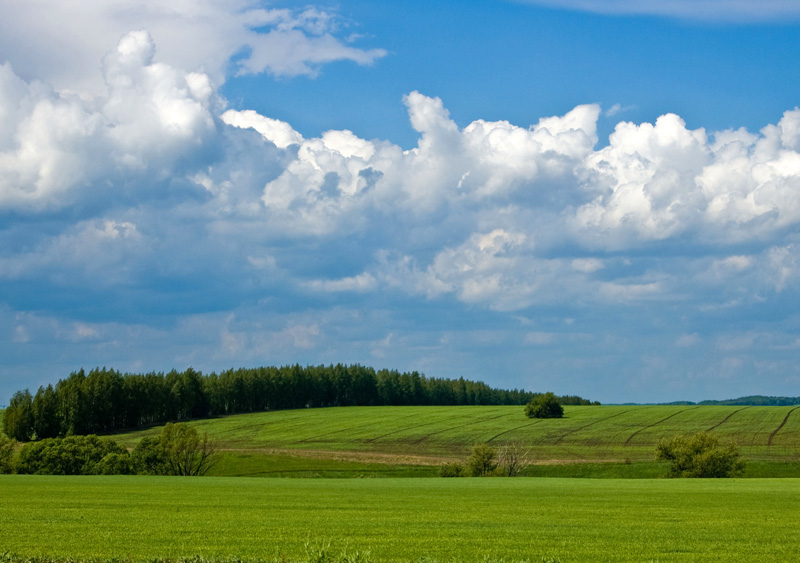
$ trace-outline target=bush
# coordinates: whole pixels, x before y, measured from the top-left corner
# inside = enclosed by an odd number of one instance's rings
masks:
[[[460,477],[464,476],[464,467],[461,463],[455,462],[448,462],[441,465],[439,469],[439,475],[442,477]]]
[[[111,440],[98,438],[95,434],[86,436],[69,436],[65,438],[51,438],[26,444],[20,451],[17,464],[17,472],[24,474],[67,475],[92,475],[101,473],[107,470],[108,464],[101,466],[101,462],[110,454],[127,457],[127,450],[122,446]]]
[[[208,439],[207,434],[200,436],[195,428],[184,423],[167,423],[158,437],[144,437],[132,452],[132,466],[136,473],[146,474],[194,476],[205,474],[217,460],[216,449],[213,443]]]
[[[135,473],[147,475],[161,475],[167,473],[166,462],[166,455],[162,447],[158,436],[146,436],[140,440],[131,453],[131,465]]]
[[[528,418],[563,418],[563,408],[559,403],[557,397],[551,392],[547,392],[531,400],[525,407],[525,413]]]
[[[487,476],[494,475],[498,466],[496,459],[497,455],[497,451],[486,443],[473,445],[471,454],[466,463],[466,471],[469,476]]]
[[[15,465],[14,462],[15,447],[17,442],[13,439],[9,438],[4,434],[0,434],[0,474],[9,473],[13,473]]]
[[[740,459],[738,448],[734,445],[721,445],[716,437],[706,433],[698,433],[693,435],[679,436],[668,439],[663,439],[656,445],[656,461],[667,461],[671,463],[668,477],[713,478],[736,477],[743,473],[745,465],[744,460]]]

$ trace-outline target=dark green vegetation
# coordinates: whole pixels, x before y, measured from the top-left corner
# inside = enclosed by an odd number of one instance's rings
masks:
[[[526,416],[530,418],[563,418],[564,410],[557,397],[551,392],[546,393],[531,399],[525,407],[524,411]]]
[[[331,541],[331,551],[369,552],[372,561],[408,561],[428,557],[440,561],[478,562],[488,558],[537,562],[553,557],[561,562],[618,561],[724,562],[733,561],[790,561],[796,559],[800,481],[792,479],[770,480],[391,479],[306,480],[140,477],[80,477],[0,476],[0,533],[5,551],[30,556],[148,560],[155,557],[260,558],[271,560],[307,561],[306,544],[321,545]]]
[[[682,436],[677,436],[659,441],[656,448],[656,460],[670,462],[669,477],[708,478],[716,478],[735,477],[743,474],[745,467],[745,462],[739,456],[738,448],[732,444],[724,446],[720,444],[718,438],[707,433],[697,433],[692,435]]]
[[[168,423],[158,436],[147,436],[141,439],[131,451],[113,440],[92,435],[74,435],[61,438],[49,438],[24,444],[16,457],[9,455],[14,449],[13,441],[4,436],[0,437],[0,473],[10,473],[48,475],[127,475],[132,474],[190,476],[204,475],[217,460],[215,447],[205,434],[201,436],[195,428],[184,423]]]
[[[702,405],[722,405],[745,406],[793,406],[800,405],[800,397],[783,397],[757,395],[741,397],[736,399],[720,400],[705,400],[695,404]],[[687,402],[686,404],[694,404],[694,403]]]
[[[77,434],[95,434],[171,421],[246,412],[314,407],[369,405],[523,405],[538,394],[523,391],[494,389],[481,382],[426,377],[416,372],[408,373],[337,364],[329,366],[291,366],[233,370],[205,376],[191,368],[183,372],[126,374],[104,368],[92,370],[87,376],[82,369],[53,386],[40,387],[34,396],[27,389],[13,394],[4,415],[6,435],[21,441]],[[570,396],[559,399],[565,404],[589,404],[579,397]]]
[[[219,475],[282,476],[435,476],[443,462],[465,462],[475,444],[486,443],[500,450],[505,444],[520,444],[529,454],[529,465],[522,475],[546,476],[631,477],[656,477],[666,475],[669,464],[653,462],[657,443],[663,438],[705,431],[726,443],[734,443],[748,464],[745,477],[800,476],[800,411],[790,407],[668,406],[566,406],[563,419],[527,419],[519,406],[407,407],[358,407],[294,410],[247,414],[189,422],[217,444],[222,458],[210,473]],[[116,434],[111,437],[132,449],[143,436],[160,434],[161,426],[145,430]]]

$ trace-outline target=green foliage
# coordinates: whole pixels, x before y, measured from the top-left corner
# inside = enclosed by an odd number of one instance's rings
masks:
[[[481,476],[488,476],[495,475],[498,467],[497,456],[497,450],[485,443],[480,443],[473,446],[470,455],[465,464],[465,470],[467,475],[476,477]]]
[[[8,411],[10,436],[22,441],[74,434],[94,434],[161,423],[236,413],[311,407],[391,405],[522,405],[536,395],[527,391],[495,389],[482,382],[457,379],[429,378],[417,372],[401,373],[391,370],[378,370],[358,365],[338,365],[326,366],[289,366],[231,370],[206,376],[191,368],[183,372],[136,374],[122,374],[114,369],[98,368],[86,373],[82,369],[59,381],[55,386],[40,387],[34,398],[27,390],[13,395]],[[562,398],[570,404],[589,404],[586,400],[573,396]]]
[[[206,432],[201,437],[197,429],[184,423],[167,423],[158,437],[150,436],[143,438],[134,449],[131,455],[131,465],[135,472],[142,474],[190,476],[204,475],[215,464],[218,459],[215,446],[209,439]]]
[[[531,400],[525,407],[524,411],[527,417],[532,418],[563,418],[564,410],[559,402],[557,397],[550,391]]]
[[[161,444],[159,436],[145,436],[138,443],[131,453],[131,465],[135,473],[146,475],[162,475],[167,474],[167,467],[166,454]]]
[[[8,406],[4,412],[4,432],[9,437],[19,441],[26,441],[31,439],[33,435],[34,422],[32,401],[34,400],[27,389],[23,391],[17,391],[10,400]]]
[[[464,466],[460,463],[456,462],[446,462],[439,467],[439,476],[448,478],[465,476],[465,470]]]
[[[196,428],[183,423],[168,423],[163,429],[159,438],[159,446],[163,452],[164,466],[168,475],[191,476],[204,475],[216,460],[216,450],[214,445],[208,438],[207,433],[200,436]]]
[[[4,474],[13,473],[15,466],[14,460],[16,445],[16,441],[13,439],[8,437],[4,434],[0,434],[0,474]]]
[[[675,437],[661,440],[656,447],[656,461],[670,461],[669,477],[712,478],[737,477],[743,473],[745,466],[744,460],[740,459],[738,449],[735,445],[720,446],[718,438],[707,433],[699,433],[692,435]]]
[[[23,474],[58,475],[93,475],[106,473],[112,468],[119,469],[126,466],[122,460],[128,456],[127,449],[111,440],[98,438],[95,434],[86,436],[69,436],[65,438],[50,438],[26,444],[20,451],[16,466],[17,472]]]

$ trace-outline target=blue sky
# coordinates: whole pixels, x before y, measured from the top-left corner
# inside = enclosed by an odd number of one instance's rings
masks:
[[[106,366],[132,372],[345,362],[483,380],[497,386],[582,395],[605,402],[720,399],[750,394],[799,395],[800,225],[800,7],[793,2],[629,2],[625,0],[418,2],[347,1],[330,4],[203,0],[164,6],[156,1],[92,0],[75,7],[46,0],[0,5],[0,405],[17,389],[54,382],[81,367]]]

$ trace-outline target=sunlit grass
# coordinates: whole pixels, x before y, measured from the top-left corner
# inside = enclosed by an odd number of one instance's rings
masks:
[[[797,530],[800,525],[800,481],[795,479],[693,480],[495,479],[298,479],[0,476],[0,536],[3,550],[20,555],[65,558],[110,558],[144,560],[158,557],[257,558],[268,560],[305,560],[307,542],[330,543],[334,553],[346,548],[369,553],[373,561],[409,561],[427,557],[442,561],[481,561],[485,558],[537,561],[554,556],[561,562],[576,561],[791,561],[796,557]]]
[[[541,461],[595,462],[600,461],[652,461],[655,444],[662,438],[680,434],[708,431],[738,445],[742,454],[749,459],[797,462],[800,449],[800,409],[785,419],[793,407],[685,406],[566,406],[566,418],[545,420],[526,419],[520,406],[462,406],[458,407],[352,407],[279,411],[238,415],[191,422],[202,431],[206,431],[225,449],[232,452],[284,454],[292,452],[309,456],[324,452],[359,455],[378,454],[397,456],[399,461],[386,458],[389,463],[401,463],[404,455],[412,465],[420,462],[410,458],[425,457],[434,460],[464,458],[473,444],[483,441],[498,446],[508,442],[520,442],[530,449],[532,458]],[[149,430],[117,435],[116,439],[133,446],[143,434],[160,432],[160,427]]]

